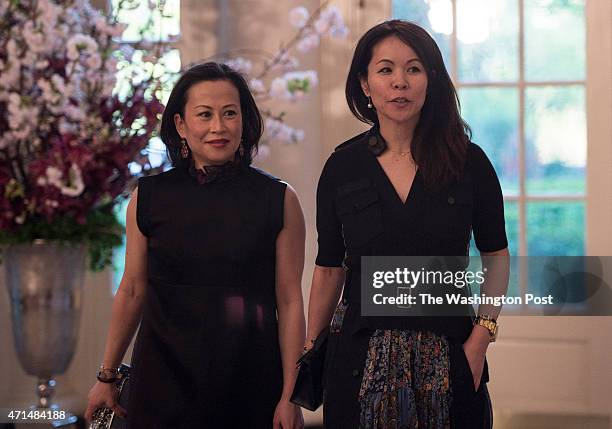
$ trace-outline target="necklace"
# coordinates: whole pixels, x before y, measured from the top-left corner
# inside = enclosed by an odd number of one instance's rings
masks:
[[[396,154],[402,157],[410,155],[411,152],[409,151],[406,152],[396,151],[389,149],[388,149],[391,153]]]

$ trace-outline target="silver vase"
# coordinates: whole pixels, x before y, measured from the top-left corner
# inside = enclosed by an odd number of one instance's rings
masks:
[[[38,383],[36,391],[38,396],[36,408],[56,408],[51,401],[55,386],[54,376],[64,373],[68,367],[73,356],[78,336],[82,304],[82,290],[84,279],[86,256],[86,247],[82,245],[68,245],[50,241],[37,240],[31,244],[10,245],[6,250],[4,263],[10,299],[14,342],[17,354],[22,367],[27,374],[37,377]]]

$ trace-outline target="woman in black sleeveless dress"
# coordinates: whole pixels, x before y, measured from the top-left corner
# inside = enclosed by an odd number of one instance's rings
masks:
[[[373,126],[370,130],[338,146],[324,166],[317,191],[317,224],[319,248],[310,296],[307,347],[323,328],[331,322],[326,361],[324,420],[326,428],[409,429],[482,429],[491,427],[491,408],[486,385],[488,374],[485,353],[492,335],[488,329],[472,321],[473,309],[462,308],[464,316],[446,317],[361,317],[360,270],[363,256],[463,256],[467,255],[471,232],[482,255],[495,255],[499,262],[494,271],[501,280],[496,287],[507,288],[507,250],[501,189],[493,167],[483,151],[469,140],[469,129],[460,117],[455,92],[436,44],[426,31],[412,23],[395,20],[374,26],[358,42],[347,80],[346,93],[350,109],[357,118]],[[497,318],[500,309],[480,306],[479,317]],[[505,292],[485,284],[489,296]]]
[[[175,168],[159,175],[141,179],[128,208],[126,269],[114,304],[110,330],[99,380],[91,391],[87,415],[101,405],[110,406],[121,415],[126,411],[116,404],[112,381],[114,373],[142,315],[132,359],[131,389],[127,410],[128,427],[132,429],[179,428],[302,428],[301,409],[288,401],[295,379],[295,363],[299,357],[304,337],[304,322],[301,289],[305,230],[302,212],[295,192],[285,183],[249,165],[262,132],[262,120],[243,77],[225,65],[208,63],[191,68],[183,75],[172,92],[162,119],[161,134]]]

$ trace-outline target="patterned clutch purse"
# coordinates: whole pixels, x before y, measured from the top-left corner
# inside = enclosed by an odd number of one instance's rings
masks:
[[[113,410],[109,408],[98,408],[93,414],[89,429],[123,429],[127,427],[127,423],[125,419],[119,416],[116,416]],[[121,378],[116,383],[119,391],[118,402],[124,409],[127,409],[127,404],[129,395],[130,371],[130,366],[126,364],[121,364],[119,371]]]

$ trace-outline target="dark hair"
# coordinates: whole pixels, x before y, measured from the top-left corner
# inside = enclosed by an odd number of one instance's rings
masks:
[[[203,81],[213,81],[226,80],[233,84],[238,90],[242,117],[242,143],[244,150],[244,154],[241,158],[241,162],[245,165],[250,165],[254,156],[257,152],[258,144],[263,132],[264,124],[261,115],[245,79],[242,75],[225,64],[213,62],[208,62],[191,67],[184,72],[174,87],[171,93],[162,116],[160,134],[162,140],[166,147],[173,166],[178,167],[187,167],[189,158],[185,159],[180,156],[181,138],[176,129],[174,119],[176,113],[184,117],[184,111],[187,100],[187,92],[194,85]]]
[[[411,151],[414,159],[429,186],[444,185],[460,178],[466,160],[467,146],[471,137],[471,131],[468,125],[460,116],[460,106],[456,91],[445,67],[441,53],[436,43],[426,30],[411,22],[400,20],[390,20],[374,26],[363,35],[357,44],[347,79],[345,92],[349,107],[354,116],[361,121],[378,127],[378,119],[375,110],[367,107],[368,101],[362,90],[360,79],[367,77],[369,64],[372,58],[374,46],[388,37],[395,36],[413,49],[420,59],[426,71],[428,79],[426,98],[411,142]]]

